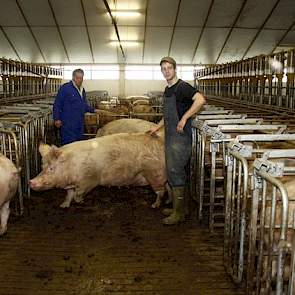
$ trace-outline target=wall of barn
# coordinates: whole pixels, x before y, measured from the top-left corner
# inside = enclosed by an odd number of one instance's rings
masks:
[[[101,90],[107,90],[111,96],[118,96],[119,94],[123,96],[134,95],[142,95],[146,93],[151,90],[156,91],[163,91],[166,85],[166,81],[162,80],[123,80],[125,81],[117,80],[84,80],[84,87],[86,91]],[[193,85],[193,81],[187,81],[190,83]],[[68,82],[65,79],[64,82]]]

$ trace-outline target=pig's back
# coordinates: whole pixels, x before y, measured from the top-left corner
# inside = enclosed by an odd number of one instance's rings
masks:
[[[0,194],[0,208],[3,203],[7,201],[13,197],[17,189],[18,181],[18,171],[15,166],[11,161],[1,154],[0,155],[0,185],[1,189]]]
[[[114,121],[107,124],[102,128],[98,130],[97,137],[114,134],[121,133],[142,133],[146,132],[156,125],[155,123],[140,119],[120,119],[115,121]]]

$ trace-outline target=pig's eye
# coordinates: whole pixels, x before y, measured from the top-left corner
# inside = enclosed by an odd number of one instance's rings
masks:
[[[54,171],[53,167],[49,167],[48,170],[49,172],[53,172]]]

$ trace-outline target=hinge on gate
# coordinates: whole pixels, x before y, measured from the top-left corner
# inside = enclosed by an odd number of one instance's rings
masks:
[[[258,170],[258,171],[262,171],[266,172],[270,175],[274,177],[279,177],[283,176],[284,168],[284,163],[280,162],[276,163],[263,159],[255,159],[255,160],[253,164],[254,168]]]
[[[249,145],[244,145],[238,142],[232,142],[233,143],[229,143],[228,147],[233,151],[235,151],[237,152],[244,157],[252,157],[253,147]]]

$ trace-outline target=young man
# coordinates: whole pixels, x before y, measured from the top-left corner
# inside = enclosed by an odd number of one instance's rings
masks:
[[[59,90],[54,103],[53,110],[53,117],[54,123],[56,127],[61,129],[61,144],[63,145],[68,144],[75,141],[82,140],[84,131],[84,114],[87,112],[95,113],[95,109],[88,105],[86,99],[86,93],[82,85],[84,73],[82,69],[75,69],[72,74],[72,80],[62,85]]]
[[[206,103],[204,96],[188,83],[177,78],[176,69],[176,63],[174,59],[170,57],[163,57],[160,63],[162,73],[168,85],[165,89],[164,96],[164,114],[163,118],[158,125],[150,130],[150,134],[156,133],[161,127],[165,126],[165,147],[166,167],[168,182],[172,192],[173,208],[171,215],[164,219],[162,223],[169,225],[173,225],[178,223],[184,221],[185,217],[184,199],[187,174],[185,169],[189,161],[191,154],[192,135],[191,130],[191,117],[200,111],[201,107]]]

